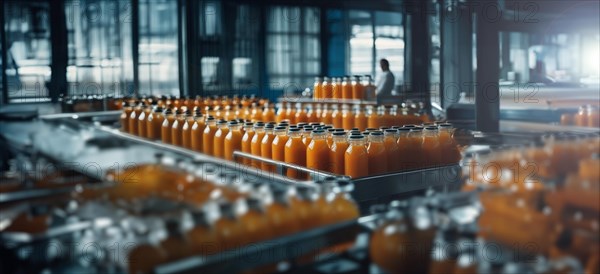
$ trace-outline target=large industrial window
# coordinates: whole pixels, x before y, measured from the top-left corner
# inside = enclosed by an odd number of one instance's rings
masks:
[[[307,7],[303,8],[297,7],[270,7],[267,18],[267,69],[269,76],[270,88],[276,90],[282,89],[285,91],[290,91],[301,90],[308,86],[312,85],[314,78],[320,74],[320,47],[319,36],[320,32],[319,9]]]
[[[139,0],[139,7],[139,94],[146,94],[179,95],[178,41],[177,12],[177,1],[161,0]]]
[[[374,75],[376,78],[380,70],[378,61],[383,58],[387,59],[390,63],[390,68],[395,77],[397,82],[402,81],[404,72],[404,51],[405,47],[404,38],[404,30],[402,22],[402,13],[384,12],[349,11],[348,15],[350,31],[350,38],[349,43],[350,51],[349,70],[352,75]]]
[[[50,33],[49,6],[48,2],[26,1],[6,1],[3,5],[3,10],[5,17],[7,64],[3,64],[6,74],[8,86],[8,98],[9,102],[49,101],[47,85],[50,80],[51,73],[50,64],[51,56]]]
[[[65,13],[67,21],[68,41],[68,64],[67,68],[68,94],[74,96],[104,94],[112,94],[117,95],[131,93],[133,78],[133,73],[131,27],[131,19],[132,9],[130,0],[108,1],[82,0],[74,2],[67,1],[65,5]]]

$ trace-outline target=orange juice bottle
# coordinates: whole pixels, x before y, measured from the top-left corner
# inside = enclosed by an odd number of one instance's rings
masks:
[[[316,206],[316,201],[319,196],[315,187],[302,185],[303,186],[296,186],[296,195],[289,198],[290,206],[292,210],[292,214],[299,224],[299,229],[303,230],[307,230],[319,226],[320,221],[317,217],[321,209]]]
[[[363,83],[364,87],[364,99],[373,101],[377,100],[376,93],[376,87],[373,82],[371,75],[364,75],[364,79]]]
[[[252,122],[248,122],[244,124],[244,133],[241,142],[241,151],[245,153],[251,153],[251,142],[253,137],[255,133],[254,129],[254,125]],[[243,162],[246,166],[251,164],[251,160],[246,158],[243,158]]]
[[[223,120],[219,120],[217,123],[217,130],[215,133],[213,141],[213,156],[220,158],[224,158],[225,154],[224,153],[224,140],[226,136],[229,132],[229,129],[227,125],[227,121]]]
[[[146,106],[147,105],[142,105],[141,108],[142,110],[138,116],[136,126],[138,127],[137,131],[139,136],[143,138],[147,138],[147,122],[146,120],[148,115],[146,114],[150,113],[147,111],[152,109],[151,108]]]
[[[301,136],[302,134],[302,140],[305,145],[308,145],[312,139],[312,135],[311,134],[313,130],[313,127],[309,125],[306,125],[302,127]]]
[[[322,86],[323,82],[321,78],[319,77],[315,77],[315,82],[313,88],[313,99],[319,99],[323,98],[322,95]]]
[[[129,126],[128,124],[129,133],[133,135],[138,135],[138,122],[137,118],[140,114],[142,111],[142,103],[140,103],[133,107],[133,111],[130,113],[128,121]]]
[[[328,147],[331,147],[333,144],[333,134],[336,130],[335,128],[331,127],[323,127],[323,131],[324,129],[326,133],[326,140]]]
[[[148,242],[148,243],[143,242],[136,246],[129,252],[127,256],[128,270],[129,273],[151,273],[156,266],[161,264],[167,262],[167,255],[161,248],[154,244]]]
[[[354,114],[349,110],[349,106],[347,105],[342,105],[342,128],[349,130],[355,126],[354,123]]]
[[[346,99],[352,99],[352,87],[349,76],[344,76],[341,85],[342,86],[341,93],[341,97],[339,98]]]
[[[271,226],[261,199],[257,197],[249,197],[244,200],[239,201],[238,203],[245,203],[245,206],[239,206],[242,210],[238,213],[240,216],[238,222],[243,231],[244,235],[242,244],[246,245],[247,244],[261,242],[273,237],[274,227]]]
[[[218,237],[216,232],[213,228],[214,220],[209,216],[215,214],[208,214],[202,210],[197,210],[192,212],[192,217],[194,225],[191,229],[186,232],[186,237],[188,240],[193,254],[202,255],[212,255],[219,252],[218,245],[221,241]]]
[[[227,160],[232,161],[234,160],[233,155],[233,151],[241,151],[241,142],[242,138],[241,125],[237,121],[233,120],[228,123],[229,127],[229,131],[225,138],[224,143],[224,158]]]
[[[278,161],[284,162],[285,160],[285,145],[289,137],[287,134],[287,127],[283,126],[279,126],[275,127],[274,132],[275,137],[273,140],[271,149],[272,153],[271,159]]]
[[[243,242],[244,235],[243,234],[243,228],[239,221],[238,216],[236,213],[237,207],[233,204],[229,202],[222,201],[218,204],[219,208],[219,216],[216,220],[214,224],[214,229],[217,233],[217,237],[221,240],[222,244],[219,246],[224,250],[229,250],[240,246]]]
[[[575,114],[575,125],[578,126],[582,127],[586,127],[588,123],[587,119],[588,117],[587,111],[587,107],[585,106],[580,106],[577,114]]]
[[[181,131],[182,133],[182,146],[189,149],[192,149],[192,128],[195,121],[194,117],[195,116],[191,115],[191,111],[189,109],[185,111],[185,118],[183,126]]]
[[[405,138],[402,131],[400,131],[400,135],[398,141],[399,149],[401,154],[404,161],[405,169],[413,169],[422,167],[425,161],[425,155],[422,149],[422,138],[423,128],[417,127],[413,127],[415,128],[410,128],[408,133]]]
[[[384,143],[387,156],[388,168],[388,172],[398,172],[402,167],[398,157],[399,155],[399,149],[397,141],[398,137],[398,131],[395,129],[386,129],[384,132]]]
[[[344,165],[345,175],[355,178],[364,177],[369,175],[369,159],[366,146],[365,145],[365,135],[350,135],[348,141],[349,145],[344,155]]]
[[[166,238],[160,242],[160,246],[162,250],[166,253],[167,257],[167,261],[173,261],[181,259],[187,256],[191,255],[191,247],[188,243],[187,240],[181,230],[179,222],[176,220],[171,219],[166,221],[167,238]]]
[[[260,142],[260,156],[267,159],[271,159],[272,155],[272,147],[273,139],[275,138],[274,131],[274,125],[272,124],[268,124],[266,125],[265,126],[265,133],[261,141]],[[261,163],[261,168],[265,171],[274,172],[274,166],[264,162]]]
[[[454,164],[459,163],[462,157],[459,149],[457,144],[452,136],[453,130],[452,125],[447,123],[439,124],[439,142],[441,146],[442,154],[442,163],[447,164]]]
[[[352,85],[352,99],[360,100],[364,100],[365,97],[364,92],[364,87],[362,83],[361,82],[360,76],[356,75],[353,78],[351,85]]]
[[[254,122],[262,121],[263,119],[262,115],[263,113],[262,109],[255,103],[252,104],[250,119],[253,123]]]
[[[323,106],[321,104],[317,104],[314,106],[315,120],[314,122],[322,122],[322,110]],[[311,122],[313,122],[312,120]]]
[[[290,124],[298,123],[299,122],[295,121],[295,116],[296,112],[295,110],[290,103],[286,103],[286,112],[285,116],[289,121]]]
[[[322,223],[337,223],[352,220],[360,217],[359,209],[355,201],[351,198],[350,193],[353,189],[353,184],[347,179],[337,179],[335,180],[321,182],[322,196],[327,196],[326,199],[329,200],[329,204],[324,209],[321,213],[324,220]]]
[[[589,127],[593,127],[597,128],[600,127],[600,112],[598,108],[598,107],[589,105],[587,111],[587,126]]]
[[[341,99],[342,97],[342,85],[341,78],[333,78],[332,83],[332,96],[331,98],[337,99]]]
[[[392,109],[394,107],[390,105],[385,105],[381,116],[379,126],[382,127],[382,126],[389,127],[394,126],[394,117]]]
[[[255,123],[254,130],[255,133],[251,140],[251,154],[257,156],[261,156],[261,142],[265,135],[265,124],[261,122]],[[257,168],[261,168],[261,163],[257,161],[251,161],[251,165]]]
[[[170,108],[169,108],[165,110],[164,115],[164,119],[161,128],[161,139],[163,143],[167,144],[171,144],[172,134],[172,125],[175,121],[175,117]]]
[[[299,221],[294,214],[290,201],[290,189],[284,187],[273,190],[271,195],[266,196],[273,196],[267,198],[265,212],[273,232],[273,237],[279,237],[295,233],[301,230]]]
[[[203,133],[202,140],[202,147],[203,153],[207,154],[208,155],[214,156],[214,137],[217,130],[217,126],[216,124],[217,122],[215,118],[211,116],[209,116],[206,120],[206,126]]]
[[[383,133],[378,131],[374,131],[369,133],[369,144],[367,149],[369,161],[369,175],[375,175],[385,173],[388,171],[388,158],[385,145],[384,144],[384,138]]]
[[[307,114],[304,108],[301,103],[297,103],[296,106],[296,110],[295,117],[294,119],[295,123],[306,122],[308,122],[308,119]]]
[[[427,160],[425,163],[426,166],[437,166],[441,164],[442,160],[442,149],[439,140],[438,131],[437,127],[433,126],[428,126],[424,128],[422,136],[422,148],[425,156]]]
[[[184,124],[186,120],[186,117],[181,108],[176,110],[175,116],[175,120],[173,122],[171,126],[171,144],[175,145],[176,146],[181,146],[183,141],[182,130]]]
[[[200,111],[200,109],[196,108],[193,118],[194,118],[194,121],[192,126],[190,135],[191,141],[191,149],[198,152],[202,152],[203,138],[203,134],[206,127],[206,123],[205,118]]]
[[[272,122],[276,121],[275,116],[275,109],[267,103],[268,104],[265,104],[264,110],[262,114],[262,121],[267,122]]]
[[[329,148],[327,144],[326,136],[326,132],[322,130],[314,130],[311,135],[312,135],[312,139],[307,147],[306,154],[306,166],[311,169],[322,171],[326,171],[330,169],[329,152]]]
[[[277,106],[277,112],[276,116],[275,121],[279,123],[287,119],[286,112],[287,114],[287,109],[285,108],[285,104],[281,103],[280,102]]]
[[[285,146],[284,155],[285,162],[301,166],[306,166],[306,145],[302,141],[301,132],[299,128],[289,128],[289,138]],[[299,179],[303,179],[306,177],[301,173],[293,169],[287,169],[287,176],[292,178]]]
[[[331,79],[328,77],[324,77],[324,80],[322,86],[322,94],[321,98],[325,99],[329,99],[332,98],[333,90],[333,85]]]
[[[161,139],[161,131],[162,123],[164,122],[163,109],[162,107],[158,106],[157,106],[150,115],[148,115],[147,120],[147,124],[146,128],[147,130],[146,137],[152,140],[157,140]]]
[[[368,119],[366,113],[366,111],[361,110],[361,109],[360,105],[355,105],[354,110],[354,123],[352,128],[356,127],[360,130],[364,131],[368,126]]]
[[[129,132],[129,115],[130,117],[132,110],[133,112],[133,107],[126,101],[124,101],[123,104],[123,109],[122,113],[120,117],[121,131],[125,132]]]
[[[331,107],[333,107],[333,110],[331,114],[332,123],[334,127],[339,128],[343,128],[343,120],[342,113],[339,109],[339,105],[335,104]]]
[[[344,161],[345,153],[349,145],[347,140],[346,133],[342,131],[343,132],[333,132],[333,144],[331,145],[329,158],[331,163],[329,167],[328,171],[332,173],[341,175],[345,174],[345,168],[344,170],[345,165]]]
[[[315,111],[313,107],[313,104],[307,104],[306,121],[310,123],[315,122],[319,122],[319,117],[317,117],[317,113]]]
[[[329,109],[328,111],[328,106],[327,104],[323,104],[323,106],[321,114],[321,122],[326,125],[333,124],[332,113]]]
[[[381,119],[379,118],[381,117],[380,112],[380,107],[376,107],[374,108],[371,106],[369,106],[369,109],[367,117],[367,124],[368,128],[378,128],[383,125],[380,124]]]

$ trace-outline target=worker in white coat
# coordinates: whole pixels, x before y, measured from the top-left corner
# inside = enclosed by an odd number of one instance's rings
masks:
[[[376,94],[378,101],[383,97],[391,96],[394,89],[395,82],[395,78],[393,74],[389,68],[389,62],[385,59],[380,59],[380,66],[383,72],[379,76],[376,83]]]

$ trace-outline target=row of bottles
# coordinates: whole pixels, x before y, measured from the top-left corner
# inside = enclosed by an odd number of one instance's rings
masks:
[[[591,127],[600,128],[600,111],[598,106],[586,105],[588,106],[580,106],[578,112],[573,114],[569,113],[565,113],[561,115],[560,125],[573,125],[581,127]]]
[[[376,100],[375,90],[376,88],[374,85],[370,75],[365,75],[364,78],[358,75],[351,76],[335,77],[332,78],[328,77],[321,78],[316,76],[313,88],[313,99],[317,100],[324,99],[343,99],[366,100]]]

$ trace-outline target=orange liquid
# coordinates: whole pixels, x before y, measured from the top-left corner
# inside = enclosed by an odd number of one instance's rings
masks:
[[[274,202],[266,207],[266,214],[268,218],[274,237],[279,237],[291,234],[300,231],[300,225],[299,221],[293,213],[292,209],[286,205],[276,202]]]
[[[368,156],[369,175],[373,175],[380,174],[384,173],[388,171],[388,166],[387,168],[388,162],[387,157],[388,157],[385,149],[385,145],[381,142],[370,142],[367,150]]]
[[[192,149],[192,132],[191,130],[195,121],[194,121],[192,117],[188,117],[184,123],[183,127],[182,128],[182,146],[189,149]]]
[[[331,115],[332,123],[335,128],[342,128],[343,126],[343,119],[342,114],[339,110],[335,109],[334,109],[332,114]]]
[[[207,125],[203,133],[202,142],[202,147],[203,151],[205,154],[214,156],[214,137],[217,130],[217,126],[215,125],[209,125],[211,124]]]
[[[260,153],[261,157],[268,159],[271,159],[272,155],[272,143],[275,136],[272,132],[270,132],[265,134],[261,142],[260,147]],[[262,164],[261,162],[261,169],[265,171],[274,172],[275,168],[274,166],[263,162]]]
[[[251,142],[255,132],[253,129],[250,129],[245,131],[241,141],[241,148],[242,152],[251,154]],[[246,165],[251,165],[251,160],[246,158],[243,158],[243,163]]]
[[[354,126],[352,127],[356,127],[360,129],[359,130],[363,131],[367,128],[369,127],[368,124],[368,120],[366,115],[364,111],[359,111],[355,114],[354,119]]]
[[[313,89],[313,98],[315,99],[319,99],[323,98],[322,93],[322,84],[323,83],[315,82]]]
[[[288,163],[295,164],[301,166],[306,166],[306,145],[302,142],[302,138],[298,136],[293,136],[295,137],[290,137],[285,146],[284,153],[285,162]],[[300,172],[293,169],[287,169],[287,176],[292,178],[299,179],[304,179],[307,177]]]
[[[439,136],[439,142],[441,147],[442,153],[442,163],[446,164],[450,164],[459,163],[462,157],[456,143],[450,133],[446,131],[440,131]]]
[[[319,226],[320,219],[315,217],[317,216],[321,209],[316,207],[316,203],[310,200],[305,200],[298,197],[294,197],[290,199],[290,207],[295,220],[299,223],[299,229],[303,230],[307,230]]]
[[[129,252],[127,260],[129,273],[151,273],[156,265],[167,262],[167,255],[164,251],[157,247],[147,244],[143,244],[135,247]]]
[[[245,215],[240,216],[239,221],[240,226],[243,228],[243,233],[244,239],[242,243],[243,244],[257,243],[258,242],[264,241],[272,237],[273,227],[271,227],[267,216],[263,213],[256,210],[251,209],[244,214]]]
[[[202,119],[198,121],[194,122],[194,123],[191,130],[191,149],[198,152],[202,152],[203,139],[203,135],[206,125]]]
[[[129,116],[131,115],[132,109],[131,107],[125,107],[120,117],[121,129],[124,132],[129,132]]]
[[[214,229],[217,233],[217,237],[222,240],[222,246],[223,250],[227,250],[235,248],[240,246],[240,244],[244,242],[243,227],[239,225],[238,220],[232,219],[225,217],[220,217],[214,224]]]
[[[388,169],[389,172],[395,172],[401,170],[402,167],[400,161],[398,161],[399,148],[395,137],[393,136],[385,136],[384,138],[384,142],[385,150],[387,155]]]
[[[286,113],[286,118],[289,120],[290,124],[294,124],[298,122],[295,120],[296,112],[293,108],[287,108]]]
[[[341,83],[337,82],[334,82],[332,85],[332,97],[330,98],[334,98],[337,99],[342,98],[342,87]]]
[[[322,138],[317,139],[313,139],[309,144],[306,151],[306,163],[308,168],[317,170],[324,171],[330,170],[329,151],[329,147],[328,147],[326,139]]]
[[[368,156],[367,149],[363,144],[350,144],[344,155],[344,165],[345,175],[355,178],[364,177],[369,175],[369,160]]]
[[[287,114],[286,116],[287,110],[285,107],[282,107],[278,109],[277,114],[275,120],[277,123],[282,122],[282,121],[287,119]]]
[[[295,117],[294,121],[295,123],[308,122],[308,120],[307,113],[303,110],[305,109],[300,109],[296,111]]]
[[[178,146],[182,146],[183,140],[183,134],[182,132],[183,126],[185,122],[185,118],[183,117],[177,117],[172,125],[171,130],[171,143],[174,145]]]
[[[348,82],[342,82],[342,91],[341,98],[346,99],[352,99],[353,97],[352,89],[352,85]]]
[[[174,122],[175,121],[175,117],[171,115],[168,115],[166,119],[164,119],[161,129],[161,138],[163,143],[167,144],[171,144],[172,137],[172,133],[171,126]]]
[[[241,151],[241,146],[242,134],[241,130],[237,129],[234,129],[229,132],[225,138],[224,143],[224,155],[226,160],[232,161],[234,160],[233,156],[233,152],[236,151]]]
[[[226,136],[229,132],[229,128],[225,126],[221,127],[219,127],[215,133],[213,143],[213,153],[215,157],[221,158],[225,158],[224,147],[224,140]]]
[[[129,133],[133,135],[138,135],[138,131],[137,120],[138,114],[141,112],[138,107],[133,111],[132,111],[129,117],[128,121],[128,125]]]
[[[166,253],[167,257],[167,261],[173,261],[178,260],[190,255],[191,251],[190,247],[185,238],[180,235],[175,235],[177,236],[172,236],[165,239],[161,241],[160,246],[162,250]]]
[[[367,117],[367,124],[368,128],[377,128],[377,129],[382,126],[380,123],[380,118],[376,111],[374,111],[369,115]]]
[[[437,136],[424,136],[423,139],[422,148],[424,152],[425,156],[427,160],[424,164],[427,166],[436,166],[441,164],[441,149],[439,141]]]
[[[262,120],[265,122],[270,122],[275,121],[275,112],[273,108],[268,108],[268,107],[264,109],[262,116]]]
[[[256,132],[251,141],[251,154],[257,156],[261,156],[261,143],[263,139],[266,134],[264,131],[258,131],[260,132]],[[261,168],[261,163],[257,161],[251,161],[251,165],[257,168]]]
[[[354,121],[354,117],[350,111],[346,110],[345,109],[342,113],[342,128],[349,130],[355,127]]]
[[[285,147],[287,140],[288,142],[289,136],[287,135],[276,135],[272,143],[272,159],[278,161],[284,162],[285,160]]]
[[[161,139],[161,130],[162,124],[164,121],[164,117],[162,114],[158,113],[153,113],[151,114],[150,114],[147,120],[147,136],[149,139],[156,140]]]
[[[328,125],[333,123],[332,112],[332,111],[327,109],[323,109],[321,116],[321,120],[324,124]]]
[[[364,91],[364,87],[361,83],[357,82],[352,84],[352,99],[356,99],[363,100],[365,97]]]
[[[322,98],[332,98],[333,92],[333,86],[331,82],[332,81],[328,81],[323,83],[322,92]]]
[[[334,142],[331,147],[330,154],[330,161],[331,163],[329,171],[336,174],[341,174],[339,175],[345,174],[345,163],[344,161],[345,153],[349,146],[348,142]]]
[[[147,120],[146,122],[147,116],[147,112],[146,111],[142,111],[138,117],[137,125],[138,127],[138,135],[143,138],[147,138]]]
[[[406,137],[400,137],[398,141],[398,145],[399,149],[398,153],[400,156],[400,162],[403,170],[409,169],[413,169],[418,168],[422,166],[425,159],[424,158],[423,150],[421,148],[422,139],[418,136],[415,137],[411,136]],[[412,155],[409,157],[406,155]]]

